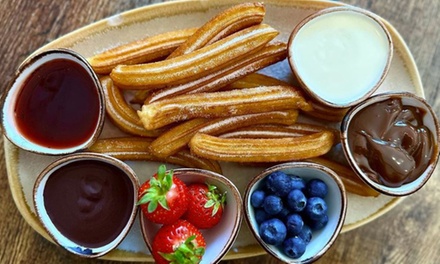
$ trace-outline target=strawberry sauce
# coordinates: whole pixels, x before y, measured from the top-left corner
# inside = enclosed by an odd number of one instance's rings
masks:
[[[45,63],[35,70],[26,81],[19,96],[15,110],[15,115],[18,128],[28,140],[50,148],[69,148],[83,143],[91,137],[97,126],[100,111],[99,96],[94,82],[87,71],[83,67],[72,61],[67,59],[58,59]]]
[[[44,190],[44,202],[46,210],[51,220],[58,230],[65,236],[79,245],[92,248],[101,247],[111,242],[121,233],[128,221],[131,215],[134,201],[133,200],[134,191],[130,180],[124,172],[118,168],[107,163],[94,160],[82,160],[69,163],[56,171],[49,177]]]

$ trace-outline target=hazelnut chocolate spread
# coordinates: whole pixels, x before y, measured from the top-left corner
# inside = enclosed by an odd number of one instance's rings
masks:
[[[431,162],[435,148],[433,136],[431,132],[423,123],[423,117],[426,113],[426,110],[413,106],[403,105],[401,100],[397,98],[390,98],[390,99],[373,104],[360,111],[352,120],[348,132],[348,139],[351,150],[356,161],[361,170],[368,175],[369,178],[378,183],[391,187],[397,187],[413,181],[419,177]]]
[[[51,220],[58,230],[65,236],[79,245],[92,248],[96,248],[107,244],[114,240],[121,232],[131,216],[134,200],[133,201],[134,190],[130,180],[123,171],[116,167],[107,163],[93,160],[83,160],[70,163],[54,172],[49,178],[44,189],[44,203],[48,214]]]

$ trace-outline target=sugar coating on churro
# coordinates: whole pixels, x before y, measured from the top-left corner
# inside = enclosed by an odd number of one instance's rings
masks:
[[[265,112],[270,111],[293,109],[309,109],[311,108],[299,91],[286,86],[273,86],[269,87],[259,87],[246,89],[225,91],[217,92],[182,95],[143,105],[138,114],[146,130],[159,128],[171,123],[198,117],[212,118]]]
[[[271,138],[221,138],[201,133],[197,133],[191,140],[189,144],[191,151],[195,154],[205,158],[233,162],[278,162],[298,160],[321,156],[328,152],[331,148],[333,144],[333,133],[328,131],[324,131],[297,137]]]

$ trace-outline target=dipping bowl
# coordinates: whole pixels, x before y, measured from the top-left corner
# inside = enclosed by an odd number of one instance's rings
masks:
[[[226,203],[224,208],[223,215],[219,223],[212,228],[200,230],[205,238],[206,244],[205,252],[200,263],[205,264],[218,263],[230,249],[234,242],[238,234],[242,220],[242,198],[236,186],[226,177],[217,173],[202,169],[188,168],[173,169],[174,177],[178,177],[187,185],[194,183],[206,183],[217,186],[221,193],[226,192]],[[142,235],[151,253],[152,247],[152,242],[155,235],[161,226],[146,219],[141,212],[140,217]]]
[[[33,192],[33,200],[39,220],[52,239],[60,246],[73,254],[88,258],[96,258],[104,255],[119,245],[128,233],[135,219],[137,212],[137,190],[139,186],[138,180],[134,172],[128,165],[117,159],[101,154],[83,152],[78,154],[68,155],[52,163],[41,172],[36,181]]]
[[[381,193],[392,196],[404,196],[416,192],[426,183],[433,173],[438,161],[439,151],[438,145],[439,135],[439,125],[438,120],[431,106],[422,98],[407,92],[377,94],[349,110],[341,123],[341,138],[343,150],[349,163],[357,175],[369,186]]]
[[[246,189],[244,198],[245,218],[254,236],[261,246],[271,255],[280,261],[287,263],[308,263],[313,262],[320,258],[331,246],[339,234],[344,223],[347,207],[347,203],[346,192],[343,184],[336,173],[325,166],[310,162],[291,162],[273,166],[263,171],[250,181]],[[252,194],[257,190],[265,190],[266,181],[270,175],[280,171],[292,177],[297,176],[307,182],[313,179],[320,179],[328,186],[328,192],[324,199],[328,208],[327,214],[328,218],[327,224],[322,228],[313,231],[311,240],[307,245],[305,252],[298,258],[293,258],[286,255],[282,248],[282,245],[272,245],[267,243],[263,240],[259,230],[262,222],[258,223],[256,218],[255,213],[258,208],[254,208],[251,202]],[[284,216],[274,215],[265,220],[276,218],[282,220]],[[296,213],[302,215],[303,212]],[[306,219],[303,224],[307,224]],[[284,209],[286,205],[284,201]]]

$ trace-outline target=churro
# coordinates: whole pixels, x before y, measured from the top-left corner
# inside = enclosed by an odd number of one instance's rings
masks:
[[[132,137],[122,137],[118,138],[99,139],[87,150],[94,152],[106,154],[122,160],[133,160],[148,161],[165,162],[185,167],[190,167],[210,170],[221,173],[221,166],[215,161],[206,159],[192,155],[188,150],[182,150],[170,156],[164,158],[160,158],[152,154],[148,149],[148,148],[152,141],[150,138]]]
[[[278,162],[298,160],[321,156],[329,151],[333,144],[333,133],[328,131],[324,131],[298,137],[272,138],[258,139],[260,138],[222,138],[200,133],[195,134],[192,138],[189,144],[191,152],[198,156],[209,159],[221,161],[236,162]]]
[[[95,72],[99,74],[108,74],[118,65],[122,64],[126,65],[149,62],[168,56],[172,52],[181,45],[191,36],[196,32],[197,28],[188,28],[159,34],[118,46],[88,58],[88,60]]]
[[[220,134],[220,137],[225,138],[274,138],[291,137],[295,137],[307,135],[323,131],[329,131],[333,133],[335,143],[339,142],[339,131],[335,129],[324,126],[319,125],[315,125],[303,123],[293,123],[295,124],[287,125],[264,124],[249,126],[245,127],[236,129],[227,133]]]
[[[287,47],[285,43],[278,42],[276,43],[270,43],[256,52],[251,54],[247,57],[241,59],[237,61],[233,61],[218,71],[199,79],[179,85],[169,87],[149,93],[144,93],[146,96],[144,100],[146,104],[152,102],[162,99],[171,97],[177,95],[188,93],[188,94],[195,93],[216,91],[224,86],[233,82],[245,76],[282,60],[286,58],[287,52]],[[142,89],[138,93],[144,92]],[[137,95],[137,97],[141,97],[141,95]]]
[[[130,134],[139,136],[148,137],[155,137],[161,134],[163,130],[146,130],[140,121],[139,117],[134,109],[126,102],[121,90],[113,84],[113,81],[107,76],[100,78],[100,80],[104,93],[106,105],[106,110],[107,114],[114,124],[123,131]]]
[[[168,56],[168,58],[176,57],[196,50],[235,32],[253,25],[259,24],[263,21],[265,14],[265,8],[263,4],[259,3],[245,3],[243,4],[239,4],[227,9],[213,17],[202,26],[181,45]]]
[[[284,111],[277,111],[229,117],[225,118],[211,119],[198,118],[187,121],[172,128],[158,137],[150,144],[149,149],[153,154],[159,157],[166,157],[172,155],[181,149],[187,146],[193,135],[199,132],[206,133],[212,135],[216,135],[242,127],[257,124],[282,124],[286,125],[293,124],[297,120],[298,114],[298,110],[288,110]]]
[[[180,84],[198,79],[217,71],[226,65],[243,57],[248,56],[264,46],[280,33],[266,24],[260,24],[260,25],[249,27],[226,37],[214,43],[187,54],[161,61],[149,63],[133,65],[119,65],[114,68],[110,75],[113,80],[118,87],[128,89],[156,89],[171,85],[175,85]]]
[[[247,75],[240,79],[233,82],[227,86],[224,87],[224,89],[236,89],[251,88],[261,86],[277,86],[275,85],[284,86],[290,86],[292,85],[288,83],[270,76],[259,73],[253,73]]]
[[[369,196],[378,197],[379,193],[367,185],[357,176],[353,170],[349,167],[326,158],[320,157],[312,158],[306,160],[323,165],[331,169],[338,174],[348,192],[362,196]]]
[[[307,110],[311,108],[302,95],[301,92],[290,87],[282,86],[271,86],[269,87],[260,87],[245,89],[216,92],[207,93],[185,94],[143,105],[138,114],[144,126],[148,130],[157,129],[172,123],[200,117],[209,118],[234,116],[280,110],[299,109]]]
[[[261,86],[268,86],[281,85],[285,86],[289,85],[292,86],[291,84],[267,75],[256,73],[251,74],[247,75],[242,78],[231,83],[222,88],[223,90],[232,89],[239,89],[256,87]],[[333,122],[340,122],[343,118],[348,110],[347,108],[331,108],[315,101],[308,99],[314,110],[305,112],[303,113],[309,116],[323,120]],[[307,99],[307,94],[305,94],[305,95]]]

